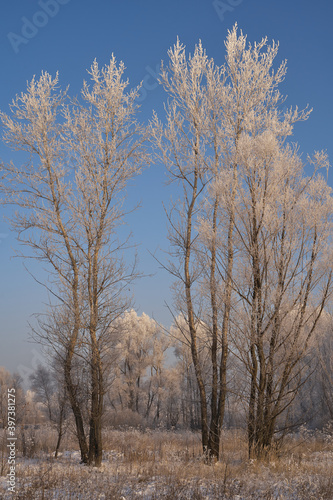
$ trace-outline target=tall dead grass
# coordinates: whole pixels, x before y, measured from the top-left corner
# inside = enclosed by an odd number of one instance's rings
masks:
[[[214,465],[206,465],[203,459],[199,434],[188,432],[147,431],[143,432],[134,429],[106,431],[104,436],[105,450],[102,469],[90,468],[80,465],[78,453],[63,453],[58,460],[54,460],[45,443],[35,453],[34,457],[29,459],[20,458],[17,467],[17,496],[3,494],[2,498],[9,498],[33,500],[62,498],[76,499],[133,500],[138,498],[147,500],[168,499],[172,500],[243,499],[317,499],[333,499],[333,444],[321,434],[307,435],[302,433],[289,439],[265,460],[259,461],[247,459],[246,437],[241,430],[223,432],[221,460]],[[73,444],[69,440],[65,445]]]

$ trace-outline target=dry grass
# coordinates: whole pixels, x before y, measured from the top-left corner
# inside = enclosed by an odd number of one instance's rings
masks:
[[[17,494],[0,497],[32,500],[61,498],[76,499],[133,500],[138,498],[147,500],[166,499],[174,500],[233,499],[271,499],[316,500],[333,499],[333,448],[331,442],[321,435],[302,435],[288,439],[282,448],[265,461],[247,460],[246,440],[242,431],[229,431],[224,434],[221,461],[213,465],[205,465],[201,454],[200,435],[188,432],[174,432],[154,431],[140,432],[131,428],[126,431],[113,430],[105,433],[105,454],[102,468],[98,470],[80,465],[78,453],[64,453],[56,462],[45,450],[45,443],[32,460],[21,459],[17,466]],[[6,487],[3,477],[2,485]],[[65,445],[72,444],[69,440]]]

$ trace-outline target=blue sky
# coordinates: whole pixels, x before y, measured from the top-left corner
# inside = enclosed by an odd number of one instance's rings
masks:
[[[281,92],[288,96],[286,105],[297,105],[302,108],[309,104],[314,110],[309,120],[295,128],[295,138],[305,155],[316,149],[326,149],[332,162],[333,153],[332,140],[333,101],[332,97],[333,65],[332,61],[333,45],[332,23],[333,5],[326,0],[218,0],[170,0],[163,2],[156,0],[39,0],[14,0],[3,3],[0,24],[0,49],[1,77],[0,109],[8,112],[8,105],[15,94],[25,90],[27,81],[44,70],[52,74],[59,70],[61,84],[65,87],[70,83],[70,93],[75,96],[80,90],[82,80],[88,78],[86,71],[95,57],[101,66],[107,63],[112,53],[127,66],[126,75],[133,86],[142,81],[140,120],[147,123],[154,108],[162,115],[164,94],[155,81],[161,59],[167,61],[167,49],[179,38],[191,53],[200,38],[208,54],[220,65],[224,62],[224,39],[236,21],[251,42],[259,41],[264,35],[281,43],[277,62],[288,59],[288,71],[286,80],[281,87]],[[170,186],[165,185],[165,173],[161,166],[153,165],[128,188],[129,201],[134,204],[141,201],[142,208],[129,217],[129,227],[137,244],[142,272],[155,275],[139,281],[133,290],[137,307],[167,325],[172,321],[164,302],[171,302],[169,287],[172,279],[159,266],[149,253],[167,247],[166,222],[161,201],[167,203],[172,193]],[[10,232],[6,223],[0,217],[0,253],[1,257],[0,302],[0,364],[12,371],[19,371],[25,379],[41,358],[37,346],[28,342],[28,321],[32,314],[42,311],[48,296],[26,271],[21,260],[12,258],[17,248],[15,235]],[[13,155],[0,143],[0,157],[7,161]],[[30,263],[30,269],[38,274],[38,264]]]

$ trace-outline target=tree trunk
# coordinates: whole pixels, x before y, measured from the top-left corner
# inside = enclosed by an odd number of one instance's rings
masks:
[[[102,369],[100,357],[97,346],[95,335],[91,335],[93,342],[92,350],[93,348],[91,367],[91,409],[90,422],[89,447],[88,462],[90,466],[93,462],[96,467],[100,467],[102,462],[102,424],[103,402],[103,390]]]
[[[88,449],[86,439],[82,414],[80,406],[77,400],[76,393],[76,389],[73,383],[71,373],[71,364],[73,353],[72,348],[67,354],[64,370],[64,375],[66,387],[74,417],[76,426],[76,430],[80,449],[81,455],[81,463],[88,463]]]
[[[188,323],[191,339],[191,350],[193,363],[199,391],[200,397],[201,428],[203,453],[207,456],[209,434],[208,423],[206,393],[202,375],[198,352],[197,341],[197,336],[192,299],[192,280],[190,272],[190,262],[192,250],[192,220],[195,204],[197,200],[198,179],[199,175],[198,170],[198,152],[195,148],[195,162],[194,181],[191,201],[188,207],[187,214],[187,222],[185,244],[185,258],[184,265],[185,291],[188,319]],[[196,148],[198,148],[199,140],[197,134],[196,141]]]
[[[256,382],[257,374],[257,363],[254,345],[255,344],[251,343],[250,351],[251,359],[251,376],[250,393],[248,415],[248,444],[249,458],[252,458],[253,451],[254,447],[255,435],[255,410],[256,396],[256,392],[257,380]]]

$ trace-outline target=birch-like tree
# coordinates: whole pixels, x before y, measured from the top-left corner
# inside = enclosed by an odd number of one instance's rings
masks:
[[[297,151],[289,146],[283,146],[271,128],[254,138],[243,132],[239,141],[239,168],[234,223],[236,232],[235,247],[237,253],[233,283],[237,298],[234,317],[234,346],[245,364],[250,376],[248,407],[248,427],[249,453],[260,457],[264,451],[270,449],[274,435],[277,419],[293,400],[302,381],[302,361],[307,353],[310,342],[331,292],[331,277],[332,271],[330,263],[333,206],[331,192],[322,176],[317,173],[311,178],[305,177],[303,164]],[[325,154],[316,154],[314,159],[315,169],[328,166]]]
[[[66,93],[59,89],[58,78],[43,72],[39,79],[33,78],[26,91],[12,100],[10,116],[1,112],[4,140],[12,149],[26,152],[26,161],[5,165],[7,200],[19,207],[12,219],[12,226],[17,230],[20,242],[33,250],[32,255],[45,264],[50,277],[46,285],[62,305],[61,316],[67,318],[67,329],[62,328],[60,336],[64,347],[64,377],[77,428],[77,433],[83,462],[101,464],[102,454],[101,419],[103,408],[104,383],[103,354],[110,324],[128,305],[122,295],[125,286],[133,279],[135,271],[125,265],[122,254],[127,242],[118,238],[117,231],[126,214],[123,204],[127,182],[139,173],[147,158],[143,148],[143,130],[137,123],[135,118],[138,89],[127,91],[128,81],[123,79],[124,63],[117,64],[113,55],[110,63],[100,70],[95,60],[89,71],[92,84],[84,82],[80,98],[69,100]],[[90,399],[89,446],[86,439],[81,407],[77,399],[76,387],[72,375],[73,363],[81,348],[87,350],[90,374]]]
[[[178,42],[169,52],[170,59],[169,74],[166,68],[162,67],[161,81],[171,99],[167,106],[166,127],[162,126],[155,115],[152,131],[158,149],[169,173],[171,181],[175,183],[180,195],[167,214],[170,228],[169,237],[175,259],[168,265],[168,269],[178,281],[177,308],[186,321],[190,333],[193,364],[200,394],[201,408],[202,442],[204,453],[208,450],[209,429],[206,387],[205,386],[199,358],[197,335],[197,326],[200,306],[196,304],[193,295],[194,288],[201,273],[200,264],[196,254],[196,235],[195,224],[203,193],[208,181],[208,165],[206,159],[208,113],[207,100],[204,83],[208,59],[201,45],[197,46],[193,56],[187,60],[184,47]]]
[[[193,56],[186,57],[185,48],[179,42],[169,51],[170,63],[168,68],[162,67],[161,81],[170,99],[166,107],[166,125],[162,126],[155,115],[153,123],[153,134],[157,145],[175,188],[177,198],[168,214],[172,260],[167,267],[177,280],[177,293],[176,308],[186,320],[190,334],[192,358],[200,395],[201,409],[202,442],[204,453],[208,456],[219,458],[220,438],[227,391],[227,364],[231,315],[234,289],[233,284],[236,195],[238,186],[239,154],[239,140],[243,132],[255,137],[272,128],[281,139],[291,134],[293,124],[308,117],[308,111],[288,110],[283,113],[280,109],[283,100],[277,88],[285,76],[286,66],[284,61],[275,72],[273,65],[279,46],[274,43],[268,47],[266,38],[253,46],[247,46],[246,38],[235,26],[228,36],[226,42],[226,63],[220,67],[207,57],[201,43],[196,47]],[[210,384],[205,384],[199,357],[197,328],[202,322],[209,326],[210,338]],[[226,183],[224,193],[220,192],[220,182],[224,175]],[[228,199],[228,212],[223,209],[226,195]]]

